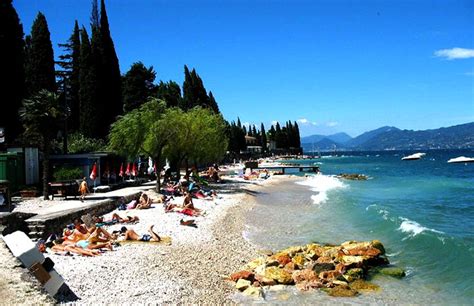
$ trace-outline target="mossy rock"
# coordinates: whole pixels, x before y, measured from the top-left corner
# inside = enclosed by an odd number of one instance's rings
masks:
[[[358,295],[358,293],[357,291],[345,286],[336,286],[336,287],[325,290],[328,294],[329,295],[335,297],[353,297]]]
[[[396,267],[385,267],[379,269],[378,272],[384,275],[393,276],[391,277],[401,278],[406,276],[404,269]]]
[[[379,286],[361,279],[353,281],[349,284],[350,288],[357,291],[376,291],[380,290],[380,287]]]
[[[292,262],[296,265],[300,267],[303,267],[305,263],[305,257],[303,255],[299,254],[297,255],[296,255],[292,258]]]
[[[383,255],[385,254],[385,249],[382,243],[378,240],[373,240],[371,244],[372,247],[377,249],[380,250],[382,256]]]
[[[348,282],[352,282],[356,280],[361,279],[364,277],[364,270],[361,268],[352,268],[354,269],[349,269],[343,276]]]
[[[292,275],[286,271],[277,267],[267,267],[265,271],[265,277],[270,278],[276,281],[281,284],[292,284],[293,282]]]

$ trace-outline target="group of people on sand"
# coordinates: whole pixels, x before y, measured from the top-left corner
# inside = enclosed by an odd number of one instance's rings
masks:
[[[73,253],[88,256],[94,256],[98,255],[105,250],[113,250],[114,245],[121,241],[127,240],[142,241],[160,241],[161,237],[153,230],[153,226],[148,227],[147,233],[143,234],[138,234],[134,229],[123,226],[119,229],[110,233],[104,227],[115,225],[120,223],[127,224],[135,223],[140,221],[139,216],[127,216],[123,217],[116,213],[113,213],[110,219],[105,220],[103,217],[93,216],[91,220],[85,220],[77,219],[71,224],[65,227],[61,235],[56,235],[55,239],[50,239],[39,248],[44,251],[48,246],[54,253]],[[203,211],[195,207],[193,202],[193,198],[205,199],[213,199],[218,195],[215,191],[207,189],[203,186],[208,183],[199,178],[197,171],[193,171],[191,179],[191,173],[189,173],[176,183],[169,182],[163,193],[159,195],[156,199],[152,199],[147,193],[141,193],[127,203],[122,202],[119,206],[118,210],[143,209],[147,209],[151,208],[153,203],[159,203],[163,204],[165,212],[177,212],[189,216],[198,216],[203,215]],[[209,168],[207,173],[209,177],[216,181],[220,179],[217,173],[218,169],[216,165]],[[79,188],[82,200],[89,191],[87,185],[85,177]],[[175,195],[184,195],[182,205],[171,203]],[[185,221],[181,218],[180,225],[196,226],[194,220],[189,220]]]
[[[113,250],[113,246],[118,244],[120,241],[131,240],[148,242],[149,241],[160,241],[161,237],[157,233],[153,231],[153,226],[148,227],[148,233],[141,235],[137,234],[134,229],[129,229],[123,226],[120,231],[116,231],[109,233],[103,226],[112,225],[120,223],[132,223],[140,221],[137,216],[132,216],[122,217],[115,212],[110,220],[106,220],[102,217],[92,216],[93,224],[88,226],[80,219],[75,219],[72,224],[67,225],[60,236],[53,237],[56,239],[50,239],[46,242],[40,241],[38,248],[44,253],[49,247],[53,253],[72,253],[87,256],[97,256],[104,250]]]

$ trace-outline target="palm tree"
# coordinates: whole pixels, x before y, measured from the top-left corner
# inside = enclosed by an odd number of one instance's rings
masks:
[[[49,199],[48,190],[49,164],[49,157],[51,149],[51,142],[56,136],[60,122],[63,119],[64,113],[60,103],[60,99],[58,95],[52,92],[45,90],[41,90],[36,94],[29,98],[23,100],[23,105],[19,112],[21,120],[25,129],[24,136],[29,142],[38,146],[43,151],[43,195],[45,200]]]

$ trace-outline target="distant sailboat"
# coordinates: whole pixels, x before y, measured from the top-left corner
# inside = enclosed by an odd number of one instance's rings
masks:
[[[401,158],[401,160],[417,160],[426,155],[426,153],[417,153],[407,156]]]
[[[451,163],[469,163],[474,162],[474,158],[462,156],[459,157],[450,159],[446,162]]]

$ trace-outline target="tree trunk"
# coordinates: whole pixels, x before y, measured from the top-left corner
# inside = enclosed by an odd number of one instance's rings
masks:
[[[161,169],[160,156],[159,156],[155,158],[156,172],[157,179],[156,182],[156,192],[159,193],[160,193],[161,187]]]
[[[46,140],[44,145],[43,148],[44,148],[43,157],[43,196],[44,200],[49,200],[49,190],[48,186],[49,168],[49,158],[50,152],[49,141]]]
[[[188,182],[190,178],[189,177],[189,162],[187,157],[185,160],[185,176],[187,180]]]

